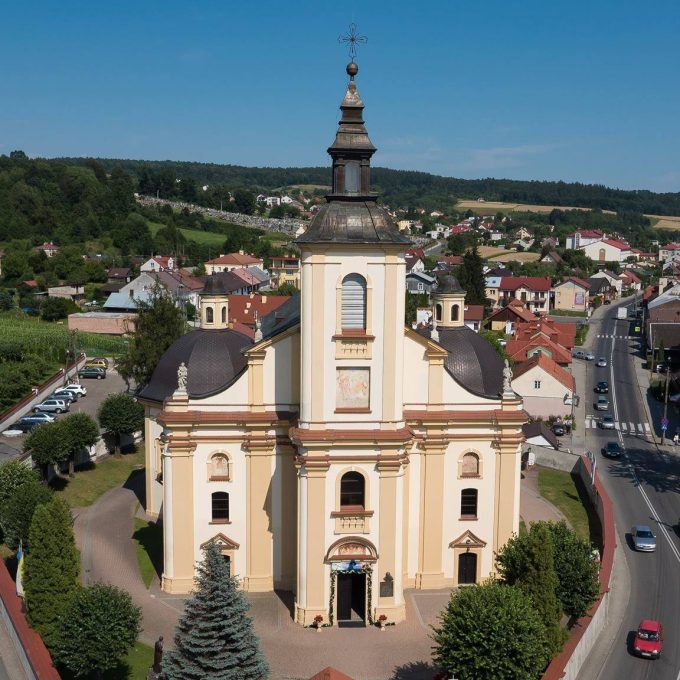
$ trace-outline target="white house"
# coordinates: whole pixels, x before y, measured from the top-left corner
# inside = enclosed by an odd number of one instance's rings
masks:
[[[634,255],[629,244],[625,242],[611,239],[602,239],[579,247],[591,260],[601,262],[610,261],[621,262],[625,262],[628,257]]]

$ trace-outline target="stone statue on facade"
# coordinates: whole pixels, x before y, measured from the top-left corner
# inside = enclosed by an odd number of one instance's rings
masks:
[[[188,373],[188,369],[183,361],[179,366],[177,371],[178,391],[182,391],[185,392],[187,387]]]
[[[512,370],[510,367],[509,362],[506,358],[505,362],[505,366],[503,370],[503,392],[510,394],[514,393],[511,385],[512,377]]]

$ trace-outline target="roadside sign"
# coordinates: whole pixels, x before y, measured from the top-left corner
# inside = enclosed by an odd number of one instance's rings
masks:
[[[667,430],[669,422],[667,417],[663,417],[661,421],[661,429],[664,433]]]
[[[638,333],[641,331],[641,327],[640,326],[636,326],[635,328],[635,332]]]

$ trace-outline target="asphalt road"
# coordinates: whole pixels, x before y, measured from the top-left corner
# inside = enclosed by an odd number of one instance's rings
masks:
[[[633,335],[632,324],[625,320],[617,320],[613,309],[602,322],[598,337],[591,346],[596,357],[608,357],[609,367],[599,368],[589,361],[587,372],[587,385],[582,394],[592,402],[586,408],[586,417],[601,415],[593,409],[594,387],[598,380],[608,380],[610,384],[610,412],[617,424],[617,431],[586,427],[586,446],[596,455],[600,476],[612,499],[619,542],[629,570],[631,587],[623,620],[604,663],[595,677],[599,680],[680,680],[680,494],[680,457],[660,451],[645,435],[647,418],[638,387],[632,361],[639,342],[627,338]],[[665,631],[664,649],[660,660],[640,659],[631,654],[632,636],[642,618],[658,619],[663,623]],[[633,524],[648,524],[657,536],[657,549],[655,553],[638,553],[632,550],[629,530]],[[607,441],[617,439],[624,449],[624,454],[618,461],[602,457],[601,450]]]

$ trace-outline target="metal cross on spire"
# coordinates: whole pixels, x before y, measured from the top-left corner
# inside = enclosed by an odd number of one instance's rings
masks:
[[[367,37],[357,33],[357,26],[353,21],[349,27],[349,32],[347,36],[340,35],[338,38],[338,42],[342,42],[347,44],[349,48],[349,55],[352,62],[355,61],[357,45],[360,44],[365,44],[367,41]]]

